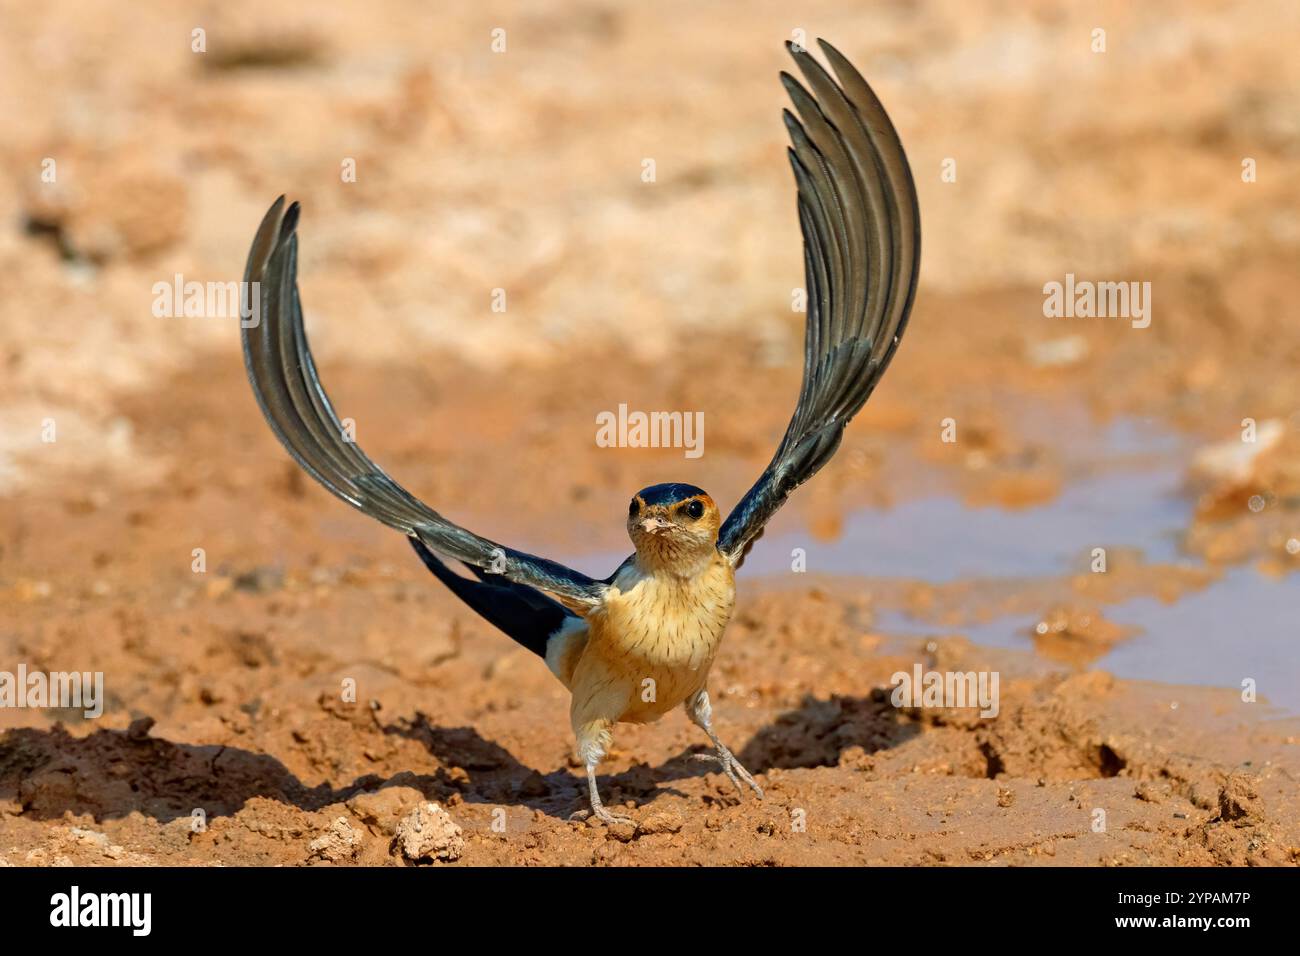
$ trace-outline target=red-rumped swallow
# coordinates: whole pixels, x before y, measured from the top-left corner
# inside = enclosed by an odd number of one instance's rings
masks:
[[[572,693],[571,722],[588,780],[591,814],[607,823],[629,822],[608,812],[598,794],[596,773],[618,721],[652,722],[678,705],[709,736],[715,752],[700,757],[715,761],[743,794],[745,784],[762,797],[760,786],[713,731],[707,679],[735,602],[734,573],[776,509],[835,454],[847,423],[865,404],[898,347],[913,301],[919,268],[919,212],[911,172],[896,131],[876,95],[852,65],[828,43],[818,41],[836,76],[834,80],[806,50],[787,44],[812,93],[784,71],[780,76],[798,115],[784,110],[804,244],[807,296],[805,366],[796,409],[772,461],[724,521],[714,500],[698,487],[681,483],[653,484],[634,495],[626,525],[636,552],[601,581],[554,562],[505,547],[454,524],[402,488],[349,440],[320,382],[306,337],[296,280],[298,204],[276,200],[262,221],[247,259],[246,288],[260,288],[261,321],[243,329],[244,356],[253,390],[271,428],[298,464],[336,496],[405,535],[429,569],[473,610],[542,660]],[[458,560],[476,575],[471,579],[453,573],[438,556]]]

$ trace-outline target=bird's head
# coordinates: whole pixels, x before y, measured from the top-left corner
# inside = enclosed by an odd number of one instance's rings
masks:
[[[652,569],[676,570],[689,573],[711,558],[716,546],[721,520],[720,513],[712,498],[700,488],[685,483],[666,483],[648,487],[637,493],[630,502],[627,527],[641,564]]]

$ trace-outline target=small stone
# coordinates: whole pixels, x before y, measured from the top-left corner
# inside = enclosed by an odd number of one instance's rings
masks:
[[[1163,802],[1163,796],[1160,791],[1153,786],[1150,782],[1141,781],[1135,789],[1135,797],[1140,800],[1152,803],[1159,803]]]
[[[243,572],[235,576],[233,580],[233,587],[238,590],[253,593],[264,593],[277,590],[283,586],[283,572],[274,568],[258,567],[249,571]]]
[[[73,827],[69,834],[80,844],[84,846],[96,847],[102,850],[107,850],[110,844],[108,836],[101,832]]]
[[[1230,775],[1218,795],[1218,808],[1220,818],[1226,821],[1239,820],[1255,811],[1258,793],[1247,779],[1239,775]]]
[[[52,592],[51,584],[45,581],[34,581],[24,578],[19,578],[14,585],[14,594],[17,600],[24,603],[30,603],[47,598]]]
[[[616,822],[605,826],[606,839],[624,843],[632,843],[640,833],[637,825],[633,823]]]
[[[1195,476],[1203,480],[1238,483],[1248,483],[1255,474],[1258,458],[1280,443],[1285,436],[1286,428],[1285,423],[1278,419],[1267,419],[1258,423],[1254,442],[1247,442],[1238,437],[1201,448],[1195,453],[1192,464],[1192,471]]]
[[[346,804],[349,810],[365,823],[391,838],[396,835],[398,826],[424,799],[424,795],[413,787],[387,786],[377,791],[362,793],[350,798]]]
[[[341,862],[355,857],[363,841],[362,833],[352,827],[346,817],[340,816],[335,819],[324,833],[309,844],[310,855],[332,862]]]
[[[424,803],[403,819],[396,829],[396,842],[404,857],[412,861],[431,859],[449,862],[459,859],[464,852],[465,844],[461,829],[441,807],[433,803]]]
[[[1028,347],[1028,358],[1031,365],[1036,368],[1062,368],[1077,364],[1088,357],[1089,349],[1087,340],[1083,336],[1075,334],[1032,344]]]
[[[652,811],[638,823],[637,832],[641,834],[676,833],[683,828],[683,820],[678,814],[663,811]]]

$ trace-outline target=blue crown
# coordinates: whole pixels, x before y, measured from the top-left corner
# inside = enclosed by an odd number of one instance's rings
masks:
[[[665,506],[700,495],[706,494],[702,489],[686,483],[670,482],[650,486],[640,491],[637,495],[648,505],[653,505]]]

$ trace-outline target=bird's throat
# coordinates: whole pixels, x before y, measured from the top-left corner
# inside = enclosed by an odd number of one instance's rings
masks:
[[[639,567],[645,574],[670,575],[683,578],[692,578],[707,570],[718,553],[715,546],[705,548],[697,541],[674,539],[668,536],[646,534],[636,542],[637,552],[636,560]]]

